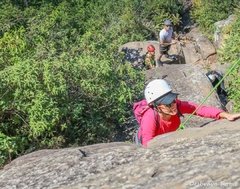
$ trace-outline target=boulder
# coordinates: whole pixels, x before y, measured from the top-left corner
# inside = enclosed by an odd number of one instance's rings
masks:
[[[234,122],[230,122],[225,120],[221,120],[212,123],[205,127],[201,128],[188,129],[174,132],[154,138],[150,143],[148,149],[142,148],[129,143],[105,143],[81,147],[51,150],[42,150],[25,155],[16,159],[4,167],[0,172],[0,183],[1,189],[26,189],[30,188],[39,189],[45,188],[52,189],[107,189],[129,188],[146,189],[169,188],[173,189],[202,188],[238,188],[240,178],[239,174],[240,168],[240,160],[239,156],[240,146],[240,119]]]
[[[194,43],[186,43],[182,48],[185,60],[185,63],[188,64],[196,64],[199,60],[200,62],[201,57],[199,53],[198,54],[198,50],[195,47]]]
[[[208,57],[216,54],[216,50],[214,46],[209,40],[209,39],[202,34],[199,30],[198,28],[193,28],[187,35],[188,37],[193,39],[193,42],[194,40],[196,44],[195,45],[196,47],[194,48],[198,48],[201,55],[201,57],[203,60],[207,60]]]
[[[214,44],[216,48],[220,48],[222,45],[224,37],[223,32],[222,32],[224,28],[228,26],[235,20],[235,16],[234,15],[230,15],[227,19],[219,21],[214,24],[215,28],[214,37]]]

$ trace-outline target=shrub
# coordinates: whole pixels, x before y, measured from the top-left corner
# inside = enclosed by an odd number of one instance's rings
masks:
[[[240,35],[238,31],[240,30],[240,9],[236,9],[235,12],[236,19],[234,23],[224,30],[223,31],[225,37],[224,42],[222,47],[219,51],[219,58],[222,62],[226,62],[231,64],[231,66],[236,63],[237,60],[238,62],[235,68],[228,79],[228,85],[229,98],[233,100],[234,102],[234,110],[238,112],[240,111],[240,103],[239,105],[240,95],[239,91],[240,85],[240,60],[239,62],[240,56],[239,52],[240,40]]]
[[[214,0],[210,1],[206,0],[194,0],[193,3],[193,7],[191,12],[191,16],[193,20],[197,23],[203,32],[204,32],[211,40],[214,32],[214,23],[220,20],[226,19],[229,15],[233,13],[235,7],[238,5],[239,1],[237,0]]]

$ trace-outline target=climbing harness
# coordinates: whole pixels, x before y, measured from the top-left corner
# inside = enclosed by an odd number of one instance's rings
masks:
[[[209,93],[198,106],[192,114],[190,114],[184,122],[185,123],[180,124],[180,125],[178,129],[178,130],[182,130],[186,128],[185,127],[186,124],[192,117],[197,111],[206,101],[212,94],[216,89],[223,81],[234,69],[236,66],[236,65],[240,63],[240,60],[237,60],[227,72],[222,78],[213,88]]]

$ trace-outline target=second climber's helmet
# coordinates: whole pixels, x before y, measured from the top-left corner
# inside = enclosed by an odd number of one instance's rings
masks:
[[[148,52],[155,52],[155,47],[153,45],[149,45],[147,48]]]

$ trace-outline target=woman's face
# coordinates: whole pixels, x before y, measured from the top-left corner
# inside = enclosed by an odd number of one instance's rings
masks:
[[[170,115],[176,115],[178,111],[177,108],[176,100],[174,100],[171,104],[165,105],[161,104],[157,107],[160,108],[163,113]]]

